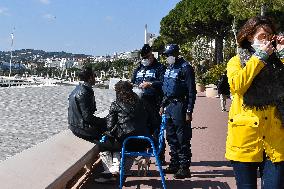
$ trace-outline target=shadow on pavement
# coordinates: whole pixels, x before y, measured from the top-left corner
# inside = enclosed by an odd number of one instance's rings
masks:
[[[198,95],[195,97],[206,97],[206,95]]]
[[[221,178],[228,177],[234,177],[234,172],[231,170],[212,170],[212,171],[196,172],[191,172],[192,176],[192,177],[205,178],[210,178],[223,177]]]
[[[221,167],[225,166],[227,167],[231,167],[231,163],[228,161],[201,161],[199,162],[191,162],[191,164],[189,165],[194,166],[208,166],[217,167]]]
[[[231,167],[231,165],[229,161],[202,161],[198,162],[193,162],[191,163],[191,167],[196,166],[210,167],[210,170],[205,171],[201,171],[197,172],[191,171],[193,177],[202,178],[208,178],[227,177],[234,177],[234,173]],[[217,169],[216,170],[212,169],[212,167]]]
[[[168,189],[172,189],[176,188],[181,189],[191,189],[195,188],[210,189],[230,189],[229,185],[225,182],[214,181],[206,180],[199,180],[195,181],[185,180],[167,180],[166,183]],[[129,181],[124,184],[125,187],[135,188],[137,189],[150,188],[155,189],[162,188],[160,180],[148,179],[150,180],[145,180]]]

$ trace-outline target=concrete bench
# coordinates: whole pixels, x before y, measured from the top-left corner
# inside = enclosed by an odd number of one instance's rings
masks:
[[[94,144],[81,139],[73,135],[73,133],[69,130],[65,130],[43,142],[16,155],[0,163],[0,189],[15,189],[19,188],[24,189],[37,189],[50,188],[54,189],[61,188],[66,188],[66,185],[87,165],[92,165],[95,159],[94,158],[98,156],[98,148]],[[96,116],[104,117],[108,114],[108,110]]]

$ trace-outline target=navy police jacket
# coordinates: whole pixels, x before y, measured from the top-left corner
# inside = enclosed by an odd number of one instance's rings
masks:
[[[184,101],[188,104],[187,108],[187,111],[192,112],[193,112],[193,110],[196,98],[196,93],[195,74],[192,66],[186,61],[182,58],[180,58],[173,64],[168,66],[168,67],[165,72],[163,81],[163,85],[162,90],[163,88],[164,97],[162,105],[164,108],[169,102],[169,100],[173,99],[186,100]]]
[[[154,61],[151,65],[147,66],[143,66],[141,63],[134,71],[133,76],[131,80],[132,83],[136,85],[139,85],[145,81],[146,82],[151,82],[152,84],[150,88],[143,89],[143,95],[150,96],[160,96],[162,93],[162,83],[164,74],[166,67],[162,64],[157,61],[157,59],[154,59]]]

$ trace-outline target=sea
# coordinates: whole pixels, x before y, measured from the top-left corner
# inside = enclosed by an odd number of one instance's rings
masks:
[[[68,105],[68,96],[75,87],[76,86],[45,86],[41,87],[19,87],[21,88],[13,87],[0,87],[0,162],[35,145],[64,130],[68,129],[67,113]],[[94,88],[97,106],[96,114],[104,111],[108,109],[115,96],[115,92],[110,89],[104,89]]]

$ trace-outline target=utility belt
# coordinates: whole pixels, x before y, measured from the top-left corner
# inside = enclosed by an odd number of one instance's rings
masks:
[[[184,96],[174,97],[176,96],[171,96],[169,97],[165,97],[165,99],[163,105],[165,107],[169,105],[170,103],[183,102],[181,103],[186,102],[186,97]]]
[[[182,102],[186,100],[186,97],[184,96],[177,97],[171,96],[170,97],[166,97],[168,101],[169,100],[171,102]]]

